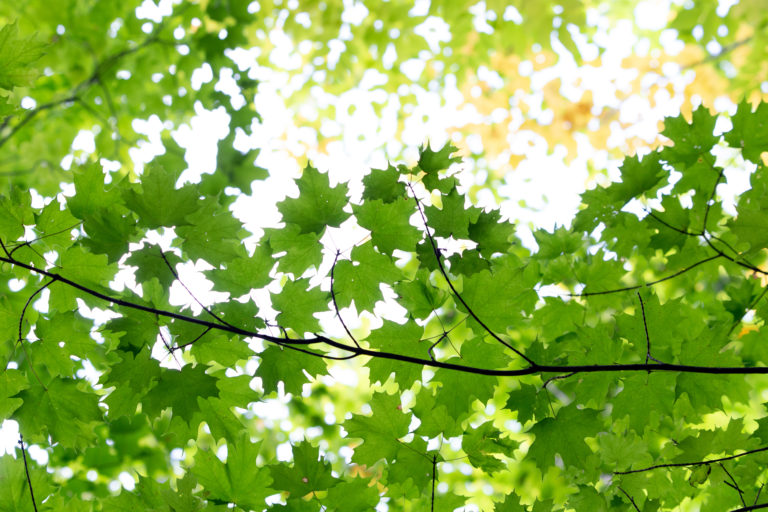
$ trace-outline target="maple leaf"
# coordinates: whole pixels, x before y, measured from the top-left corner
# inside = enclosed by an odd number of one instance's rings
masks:
[[[399,181],[400,172],[390,164],[387,169],[374,169],[367,175],[363,179],[364,190],[363,195],[363,200],[381,200],[386,203],[393,202],[399,198],[404,196],[406,191],[405,184]]]
[[[330,182],[327,174],[322,173],[308,164],[301,176],[296,182],[299,189],[299,197],[286,199],[277,205],[286,223],[299,225],[302,233],[322,233],[326,226],[337,227],[350,216],[341,209],[348,203],[347,194],[348,188],[344,183],[330,188]]]
[[[23,37],[19,35],[18,23],[3,25],[0,29],[0,61],[2,65],[0,72],[0,88],[11,90],[16,87],[22,87],[30,85],[38,75],[39,71],[30,65],[36,61],[43,55],[47,44],[37,41],[36,37]]]
[[[724,135],[725,140],[732,147],[741,148],[744,157],[754,163],[759,165],[763,163],[761,156],[768,148],[768,137],[765,132],[768,127],[768,104],[760,103],[754,110],[747,101],[743,100],[738,106],[736,113],[732,118],[733,128]]]
[[[227,443],[227,455],[226,462],[222,462],[212,452],[202,450],[198,451],[195,457],[195,464],[192,469],[193,473],[209,493],[209,497],[228,503],[235,503],[241,507],[252,508],[261,508],[264,504],[264,499],[275,492],[269,487],[273,483],[268,468],[256,468],[257,460],[261,447],[261,442],[252,443],[247,432],[241,432],[240,436],[232,443]]]
[[[380,288],[381,283],[392,284],[402,276],[402,271],[396,267],[391,258],[375,251],[371,242],[351,249],[350,260],[339,261],[336,266],[334,284],[337,303],[339,307],[349,306],[353,301],[359,310],[373,311],[375,303],[383,298]]]
[[[440,208],[433,206],[426,207],[424,210],[428,220],[428,225],[435,230],[435,235],[440,237],[469,238],[469,226],[477,220],[480,210],[476,208],[465,208],[463,195],[460,195],[455,187],[447,194],[442,197],[442,207]]]
[[[419,155],[418,168],[426,173],[422,181],[427,188],[431,190],[436,189],[446,192],[455,186],[456,182],[454,178],[442,179],[438,176],[438,172],[442,170],[446,170],[452,163],[461,161],[461,158],[450,156],[458,150],[452,144],[446,143],[443,147],[436,151],[432,150],[429,144],[419,148]]]
[[[421,341],[424,330],[415,323],[409,322],[403,325],[385,320],[383,326],[372,333],[365,339],[373,349],[415,357],[425,357],[430,344]],[[402,390],[411,386],[421,375],[421,369],[412,365],[406,365],[394,360],[373,358],[366,364],[370,369],[370,379],[374,382],[386,382],[390,375],[394,374],[394,379],[400,386]]]
[[[198,203],[199,193],[196,187],[188,184],[176,190],[176,186],[180,173],[167,170],[159,166],[152,166],[144,172],[139,185],[123,191],[123,196],[126,206],[135,212],[139,220],[139,225],[151,228],[157,228],[163,226],[177,226],[190,224],[186,217],[196,211],[199,207]]]
[[[559,455],[566,467],[580,465],[592,452],[586,442],[586,438],[594,436],[602,430],[603,422],[599,419],[597,411],[590,409],[580,410],[573,406],[561,408],[556,418],[545,418],[535,424],[528,432],[536,436],[528,452],[527,457],[533,459],[544,469],[555,464],[555,456]],[[560,427],[567,424],[567,428]]]
[[[399,450],[398,440],[407,434],[410,421],[409,416],[402,412],[399,397],[383,393],[375,393],[369,402],[372,412],[371,416],[354,415],[344,422],[343,426],[349,437],[363,439],[363,443],[355,448],[354,460],[363,464],[372,465],[381,459],[393,459]]]
[[[370,231],[374,246],[383,254],[390,255],[397,249],[408,251],[414,250],[416,244],[421,238],[421,233],[408,221],[415,210],[415,203],[407,198],[402,197],[390,203],[385,203],[381,200],[372,200],[360,205],[353,205],[353,211],[360,225]]]
[[[293,497],[300,497],[315,491],[322,491],[334,487],[340,480],[333,476],[330,464],[319,457],[319,448],[312,446],[310,442],[305,441],[292,446],[293,462],[292,467],[285,464],[271,465],[269,469],[276,489],[288,491]]]
[[[287,281],[279,294],[273,294],[273,305],[276,310],[282,312],[277,316],[281,326],[289,327],[302,334],[306,332],[319,332],[320,328],[317,318],[314,317],[314,313],[327,310],[330,298],[328,293],[323,291],[316,287],[309,290],[307,288],[309,281],[305,279],[292,280]]]

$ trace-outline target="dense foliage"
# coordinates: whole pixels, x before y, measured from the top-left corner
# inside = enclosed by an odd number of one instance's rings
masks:
[[[260,119],[253,105],[258,83],[235,65],[230,51],[255,44],[282,15],[261,2],[259,14],[244,1],[181,2],[154,22],[138,17],[133,2],[72,2],[58,11],[45,1],[0,5],[0,337],[2,417],[19,424],[18,452],[0,457],[0,510],[273,510],[277,511],[452,510],[465,506],[500,512],[566,510],[750,510],[767,507],[768,415],[767,303],[768,178],[762,157],[768,149],[768,106],[742,102],[733,116],[716,115],[704,108],[665,120],[664,145],[643,157],[626,157],[618,181],[586,191],[571,227],[534,231],[535,250],[520,241],[514,223],[495,208],[475,206],[454,145],[422,145],[416,162],[367,171],[359,183],[334,183],[325,170],[306,164],[293,193],[277,204],[282,223],[253,234],[233,211],[233,202],[282,170],[255,166],[258,149],[241,150],[236,137],[249,134]],[[398,60],[421,48],[410,35],[419,20],[404,3],[390,2],[381,27],[401,26],[397,34],[360,22],[353,40],[364,47],[328,68],[317,83],[344,88],[344,77],[379,64],[370,46],[396,44]],[[193,183],[182,178],[186,153],[170,135],[200,108],[226,110],[230,131],[219,140],[216,171]],[[451,25],[457,50],[472,40],[480,62],[465,62],[466,53],[449,53],[443,66],[478,66],[494,47],[528,49],[540,33],[519,31],[510,42],[471,31],[455,2],[435,2],[431,8]],[[163,150],[143,161],[150,139],[136,119],[160,120]],[[308,16],[335,28],[343,10],[340,2],[326,2],[324,10],[309,2]],[[317,40],[313,51],[325,52],[328,32],[314,33],[291,16],[285,30]],[[197,294],[181,273],[192,266],[204,274],[212,293]],[[216,80],[197,80],[194,73],[207,65],[213,78],[230,77],[238,93],[225,92]],[[539,19],[545,34],[564,23],[555,7]],[[579,24],[585,6],[565,10]],[[93,134],[92,149],[82,144],[82,130]],[[746,175],[750,184],[739,195],[732,192]],[[724,46],[747,43],[722,35]],[[716,19],[702,29],[716,34]]]

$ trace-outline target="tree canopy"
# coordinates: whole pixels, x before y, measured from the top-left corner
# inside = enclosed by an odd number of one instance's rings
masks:
[[[354,511],[745,510],[767,508],[768,452],[768,326],[768,205],[765,10],[753,1],[729,6],[709,0],[676,3],[518,2],[284,1],[206,0],[100,2],[32,0],[0,3],[0,389],[3,432],[17,445],[0,458],[0,511],[160,510]],[[586,168],[579,208],[569,224],[544,227],[510,218],[503,204],[511,175],[532,162],[533,147],[564,164]],[[384,164],[344,171],[325,166],[336,144],[369,148]],[[462,111],[430,139],[429,109]],[[621,58],[608,35],[629,28],[631,49]],[[292,117],[280,134],[267,118],[278,105]],[[271,154],[277,144],[296,157],[289,166]],[[634,128],[642,122],[661,129],[651,137]],[[205,142],[189,135],[211,121]],[[597,84],[604,72],[628,71]]]

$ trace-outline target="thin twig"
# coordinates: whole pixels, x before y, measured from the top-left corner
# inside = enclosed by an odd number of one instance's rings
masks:
[[[640,469],[624,471],[613,472],[613,474],[622,475],[644,472],[661,468],[687,467],[697,465],[707,465],[719,463],[725,461],[736,459],[745,456],[766,451],[768,451],[768,446],[751,450],[738,454],[710,460],[680,463],[676,463],[660,464]]]
[[[33,299],[40,293],[53,283],[56,280],[52,280],[43,285],[30,295],[25,304],[19,319],[17,344],[21,347],[28,361],[30,370],[43,389],[47,391],[47,388],[38,375],[35,369],[31,358],[24,343],[24,339],[22,330],[23,328],[23,321],[27,310]]]
[[[174,351],[182,349],[195,343],[211,330],[211,327],[207,327],[203,332],[194,339],[190,341],[183,344],[174,346],[169,349],[173,351]]]
[[[27,482],[33,506],[34,511],[37,512],[37,508],[36,501],[34,495],[32,483],[27,461],[26,452],[23,440],[22,434],[20,432],[19,437],[19,444],[21,448],[23,460]]]
[[[638,290],[645,287],[650,287],[660,283],[677,277],[695,268],[700,265],[714,260],[724,256],[723,254],[719,253],[703,259],[670,275],[664,277],[641,285],[637,285],[614,289],[593,292],[575,293],[564,294],[564,296],[576,298],[611,294],[621,292]]]
[[[461,303],[476,322],[490,335],[500,343],[508,348],[533,367],[538,366],[535,362],[513,346],[502,339],[485,324],[465,301],[455,288],[446,271],[442,261],[440,251],[429,229],[428,223],[418,198],[410,183],[408,185],[413,195],[419,213],[423,222],[426,234],[432,247],[440,271],[447,283],[453,294]]]
[[[341,315],[337,302],[334,288],[335,280],[335,270],[338,259],[341,253],[337,249],[330,273],[330,291],[333,305],[335,310],[336,316],[348,336],[357,347],[361,347],[347,326]]]
[[[166,257],[164,251],[160,248],[160,255],[173,276],[192,298],[203,310],[222,324],[227,326],[232,327],[229,323],[225,321],[217,315],[200,301],[184,283]]]
[[[435,496],[435,488],[437,477],[437,455],[433,453],[432,462],[432,483],[431,506],[431,511],[434,512]]]
[[[620,486],[618,488],[630,501],[634,508],[637,512],[641,512],[639,508],[632,497]]]
[[[759,295],[745,310],[744,314],[738,319],[734,320],[732,325],[728,332],[728,335],[731,335],[735,328],[741,323],[748,312],[754,309],[759,302],[763,299],[768,291],[768,285],[767,287],[763,287],[763,291]]]
[[[722,463],[718,463],[720,467],[731,480],[732,484],[726,481],[723,481],[734,489],[738,492],[740,500],[743,506],[747,506],[744,499],[743,493],[735,479],[732,475]]]
[[[754,505],[740,508],[732,510],[731,512],[745,512],[755,510],[768,508],[768,503],[756,505]]]
[[[645,359],[646,365],[650,359],[658,363],[663,363],[651,355],[651,350],[649,333],[648,329],[647,320],[644,307],[644,302],[641,295],[638,290],[637,294],[641,307],[642,319],[645,332],[646,340],[646,355]]]
[[[542,386],[542,389],[546,390],[548,385],[553,381],[555,380],[559,380],[566,379],[576,374],[572,372],[564,375],[559,375],[551,377],[544,382]]]

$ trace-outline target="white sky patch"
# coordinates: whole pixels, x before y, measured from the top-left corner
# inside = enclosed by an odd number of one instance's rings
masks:
[[[414,32],[424,38],[432,52],[436,54],[440,53],[440,44],[450,42],[451,38],[450,27],[443,19],[435,16],[428,16],[422,23],[415,27]]]
[[[634,10],[634,20],[636,25],[643,30],[653,30],[655,31],[663,29],[668,23],[670,14],[670,5],[668,1],[664,0],[645,0],[637,4]]]

